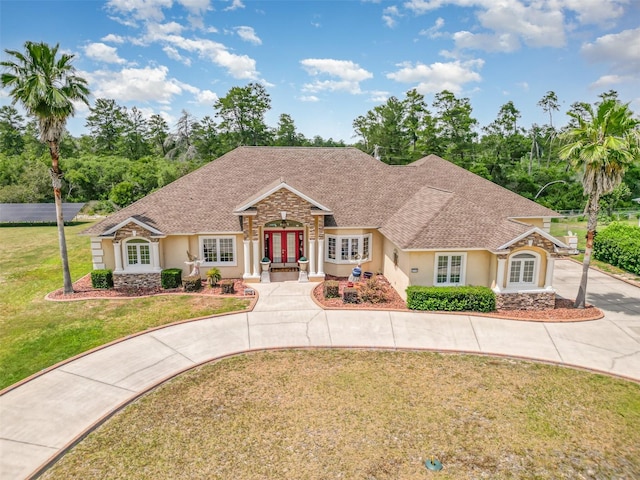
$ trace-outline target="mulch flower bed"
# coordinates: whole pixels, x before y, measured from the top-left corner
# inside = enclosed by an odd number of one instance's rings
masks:
[[[455,314],[468,314],[476,316],[487,316],[498,318],[529,321],[552,322],[568,322],[594,320],[604,317],[603,311],[589,304],[583,309],[574,308],[572,300],[557,297],[554,309],[532,311],[518,310],[505,310],[498,312],[492,312],[487,314],[475,312],[449,312]],[[339,282],[340,298],[324,298],[323,282],[314,288],[313,295],[317,303],[325,308],[332,309],[390,310],[397,311],[412,311],[407,308],[406,303],[392,287],[383,275],[376,276],[388,298],[387,302],[375,304],[364,302],[355,304],[343,302],[342,297],[343,291],[348,285],[348,278],[327,276],[326,280],[335,280]],[[359,283],[354,283],[354,287],[358,288]]]
[[[245,296],[244,291],[247,286],[242,279],[234,279],[234,294],[222,294],[220,282],[215,287],[210,287],[205,279],[202,282],[202,289],[196,292],[186,292],[181,288],[169,289],[165,289],[161,287],[149,288],[128,288],[96,289],[92,287],[90,274],[87,274],[73,284],[74,293],[64,295],[62,288],[47,295],[47,299],[51,300],[62,301],[108,298],[131,298],[155,295],[177,294],[184,295],[204,295],[228,297],[238,296],[239,297]]]

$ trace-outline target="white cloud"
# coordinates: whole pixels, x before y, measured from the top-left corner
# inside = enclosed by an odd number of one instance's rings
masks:
[[[614,72],[626,72],[635,73],[636,77],[640,71],[640,27],[632,30],[625,30],[618,33],[605,35],[596,39],[593,43],[587,43],[582,46],[581,52],[590,62],[606,63],[610,63]]]
[[[370,102],[379,103],[383,103],[387,101],[389,97],[389,92],[385,91],[373,91],[369,92],[369,100]]]
[[[177,80],[167,77],[168,69],[164,66],[136,68],[125,68],[117,72],[105,70],[84,73],[83,77],[87,79],[92,86],[93,94],[96,98],[111,98],[119,102],[150,102],[169,103],[175,95],[180,95],[184,89]]]
[[[228,51],[227,47],[220,43],[205,39],[190,39],[177,35],[167,35],[156,39],[167,43],[174,49],[181,49],[189,52],[196,53],[202,58],[207,59],[213,63],[227,70],[232,77],[239,79],[258,79],[255,60],[246,55],[240,55],[234,54]]]
[[[418,14],[423,14],[429,11],[437,9],[449,3],[457,3],[455,2],[449,2],[446,0],[411,0],[404,3],[404,7]],[[473,3],[472,1],[467,3]]]
[[[179,3],[192,13],[195,14],[200,15],[210,9],[210,0],[178,0],[178,4]]]
[[[348,80],[353,81],[361,81],[372,78],[373,74],[360,67],[359,65],[351,61],[328,59],[311,59],[305,59],[300,62],[308,73],[315,76],[317,75],[326,74]]]
[[[424,29],[419,32],[419,35],[424,36],[431,38],[436,38],[440,37],[444,34],[440,31],[445,24],[444,18],[440,17],[436,19],[436,20],[433,26],[427,29]]]
[[[85,54],[90,58],[97,61],[108,63],[123,64],[127,61],[118,56],[117,49],[100,42],[97,43],[91,43],[84,47]]]
[[[245,6],[242,1],[243,0],[232,0],[231,3],[232,4],[224,9],[226,11],[231,11],[236,10],[240,8],[245,8]]]
[[[626,0],[563,0],[562,2],[566,8],[575,12],[580,23],[583,24],[606,24],[620,17],[624,14],[624,5],[628,3]]]
[[[176,22],[172,22],[161,24],[162,23],[149,22],[146,26],[146,30],[145,39],[148,41],[162,40],[165,36],[174,34],[177,35],[181,34],[184,28],[182,25]]]
[[[318,80],[310,84],[305,84],[304,90],[309,92],[330,91],[345,91],[354,94],[361,94],[360,82],[373,77],[373,74],[360,67],[359,65],[351,61],[338,60],[332,59],[305,59],[300,62],[309,75],[316,77],[323,76],[337,77],[337,80]]]
[[[481,81],[481,75],[476,71],[482,68],[484,61],[480,59],[466,61],[457,61],[445,63],[437,62],[430,65],[426,65],[421,63],[412,64],[407,62],[399,65],[400,69],[396,72],[387,74],[387,78],[403,83],[416,84],[416,89],[420,94],[436,93],[446,89],[458,94],[462,90],[464,85],[468,83]]]
[[[109,34],[100,39],[104,42],[108,42],[112,43],[121,44],[125,42],[126,41],[125,37],[120,36],[120,35],[113,34]]]
[[[180,62],[187,66],[191,66],[191,59],[187,57],[180,55],[179,51],[171,46],[167,45],[163,47],[163,51],[166,53],[168,57],[172,59]]]
[[[617,75],[613,74],[611,75],[604,75],[594,82],[589,85],[590,88],[595,89],[609,88],[612,86],[627,83],[637,82],[639,79],[631,75]]]
[[[219,98],[216,93],[209,90],[201,90],[195,94],[195,99],[198,104],[207,105],[213,105]]]
[[[466,31],[459,31],[452,36],[457,49],[463,49],[480,50],[492,52],[512,52],[520,49],[520,43],[517,36],[509,33],[497,34],[484,34],[480,33],[476,34]]]
[[[399,10],[397,6],[391,6],[384,9],[382,18],[387,27],[392,28],[397,25],[397,20],[401,15]]]
[[[532,47],[560,47],[565,45],[566,41],[565,35],[564,16],[561,10],[557,8],[548,8],[548,4],[539,2],[532,2],[526,6],[517,0],[508,0],[501,2],[492,2],[488,8],[477,15],[482,26],[498,33],[509,33],[514,34],[521,38],[524,43]]]
[[[248,26],[239,26],[235,28],[235,30],[239,37],[244,40],[255,45],[261,45],[262,43],[261,39],[257,36],[253,28]]]
[[[305,95],[307,96],[303,96],[299,97],[300,100],[304,102],[318,102],[319,100],[320,99],[316,96],[312,95]]]
[[[519,87],[524,91],[527,92],[530,90],[530,86],[528,82],[525,81],[515,84]]]
[[[107,8],[121,14],[129,15],[138,20],[146,20],[161,21],[164,19],[163,8],[171,8],[173,1],[171,0],[109,0],[107,3]]]

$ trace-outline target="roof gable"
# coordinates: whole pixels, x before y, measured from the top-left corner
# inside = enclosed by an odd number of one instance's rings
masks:
[[[538,235],[542,237],[552,243],[557,247],[563,249],[569,249],[570,247],[556,238],[544,231],[537,227],[533,227],[497,248],[497,250],[503,250],[507,249],[513,245],[528,237],[532,235]]]
[[[256,193],[244,201],[234,209],[234,214],[242,214],[242,212],[250,208],[254,207],[263,200],[279,190],[284,189],[304,200],[316,208],[330,214],[332,213],[330,209],[289,185],[281,178],[264,189]]]
[[[115,233],[122,228],[132,223],[137,225],[151,233],[155,235],[164,236],[163,232],[162,232],[151,226],[139,220],[134,217],[129,217],[114,226],[105,231],[102,235],[105,236],[111,235]]]

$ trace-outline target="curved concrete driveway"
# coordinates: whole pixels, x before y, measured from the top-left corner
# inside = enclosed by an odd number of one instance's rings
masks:
[[[280,347],[371,347],[473,352],[523,357],[593,369],[640,381],[640,289],[592,270],[590,277],[588,301],[605,311],[606,315],[602,320],[574,323],[540,323],[503,320],[465,315],[441,315],[415,312],[327,311],[321,309],[309,298],[312,285],[293,282],[256,285],[260,298],[252,312],[227,315],[158,329],[121,342],[66,363],[4,394],[0,399],[0,480],[27,478],[101,419],[158,383],[198,364],[239,352]],[[581,266],[568,260],[556,262],[555,282],[561,295],[574,298]]]

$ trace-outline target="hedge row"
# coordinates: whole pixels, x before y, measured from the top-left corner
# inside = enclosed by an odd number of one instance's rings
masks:
[[[438,311],[465,311],[490,312],[496,310],[496,299],[495,294],[489,287],[474,287],[470,286],[452,287],[437,287],[411,286],[406,289],[407,295],[407,305],[409,309],[417,310]]]
[[[603,230],[599,231],[595,237],[593,254],[595,259],[599,260],[633,273],[640,275],[640,227],[617,222],[613,222]]]

